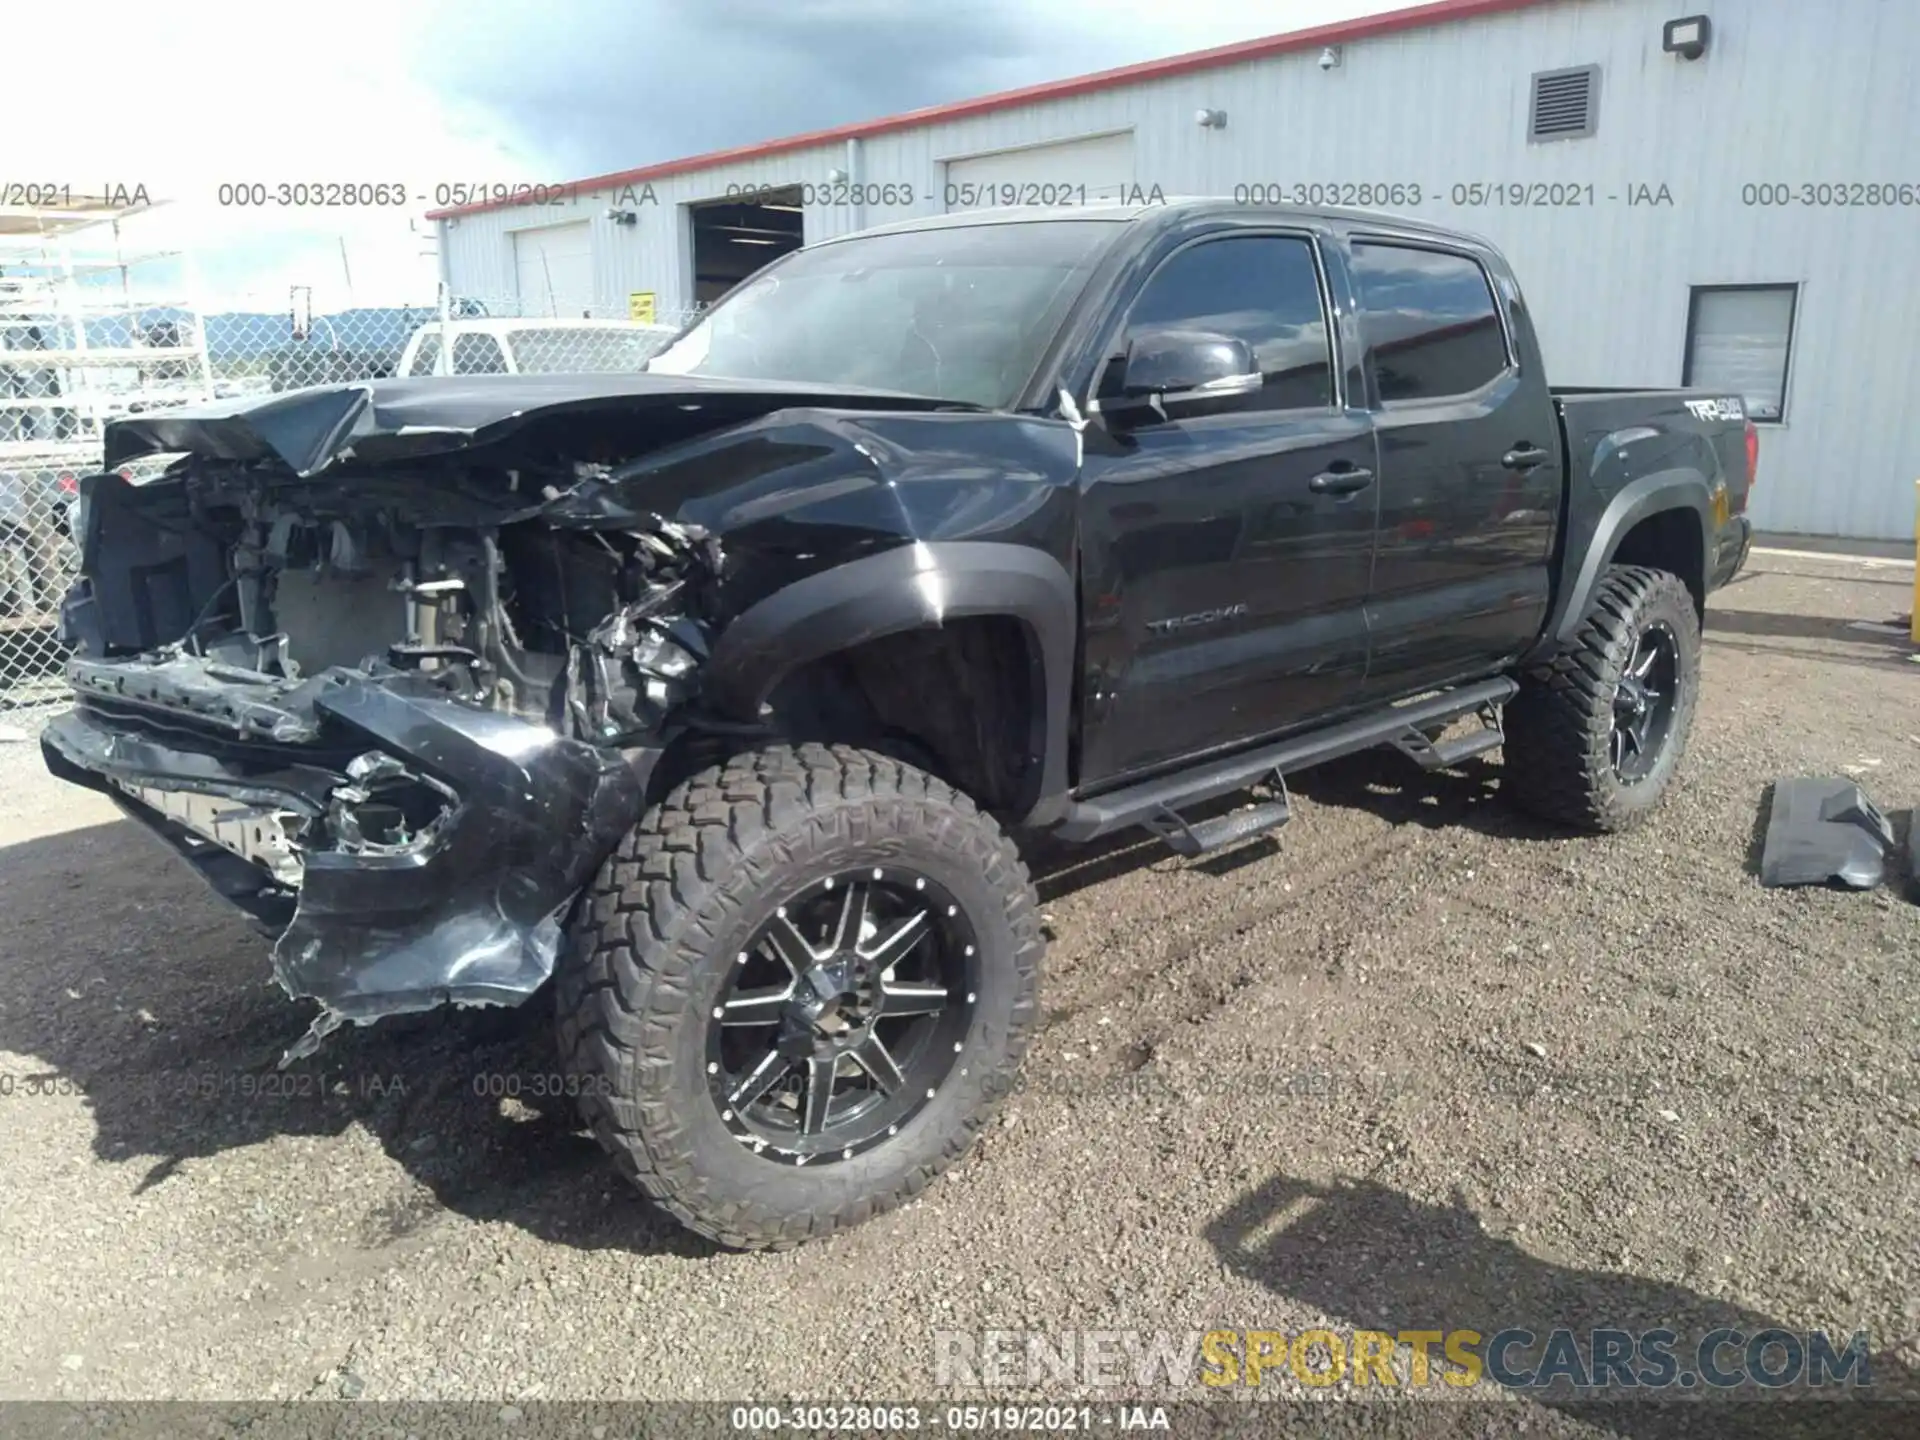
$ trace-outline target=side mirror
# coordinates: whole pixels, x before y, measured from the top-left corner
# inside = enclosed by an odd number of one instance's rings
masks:
[[[1114,408],[1146,407],[1164,420],[1176,412],[1188,413],[1205,409],[1208,402],[1252,394],[1260,389],[1264,380],[1250,346],[1244,340],[1208,331],[1163,329],[1139,332],[1130,342],[1125,358],[1119,405]]]

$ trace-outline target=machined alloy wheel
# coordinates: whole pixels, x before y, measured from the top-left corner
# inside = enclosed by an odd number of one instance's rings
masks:
[[[1659,760],[1677,710],[1680,675],[1679,643],[1667,621],[1655,621],[1640,631],[1615,689],[1610,753],[1615,774],[1630,784],[1645,778]]]
[[[786,900],[737,955],[734,973],[709,1017],[707,1044],[711,1095],[729,1129],[758,1156],[796,1165],[846,1160],[895,1135],[921,1111],[960,1063],[979,984],[977,945],[972,926],[946,888],[906,869],[876,865],[829,875]]]

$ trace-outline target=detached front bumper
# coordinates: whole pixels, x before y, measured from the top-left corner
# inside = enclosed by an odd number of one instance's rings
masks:
[[[441,697],[405,692],[357,672],[333,671],[297,687],[246,686],[200,661],[74,662],[70,670],[81,703],[43,731],[43,754],[53,774],[106,793],[184,856],[220,894],[280,935],[273,952],[274,974],[291,996],[315,998],[324,1008],[301,1052],[338,1024],[456,1003],[518,1004],[547,980],[557,959],[563,913],[599,863],[637,818],[656,751],[599,749],[537,725]]]

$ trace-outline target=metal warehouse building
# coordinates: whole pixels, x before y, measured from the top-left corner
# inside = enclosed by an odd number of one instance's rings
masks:
[[[1395,210],[1488,235],[1506,251],[1528,292],[1554,384],[1627,386],[1701,385],[1744,392],[1762,428],[1762,463],[1752,512],[1761,530],[1887,539],[1913,534],[1920,445],[1920,3],[1905,0],[1444,0],[1429,5],[599,177],[550,193],[438,212],[444,277],[457,294],[504,298],[533,313],[679,313],[709,300],[792,246],[915,215],[994,204],[1205,194]]]

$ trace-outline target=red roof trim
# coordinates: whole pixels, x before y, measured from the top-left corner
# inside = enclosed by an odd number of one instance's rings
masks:
[[[574,181],[568,188],[595,190],[633,185],[722,165],[966,118],[1031,103],[1063,99],[1133,83],[1164,78],[1310,48],[1355,41],[1538,6],[1547,0],[1435,0],[1429,3],[1309,29],[1244,41],[875,119],[677,159]],[[430,211],[426,218],[441,219],[511,207],[515,201],[484,202]]]

